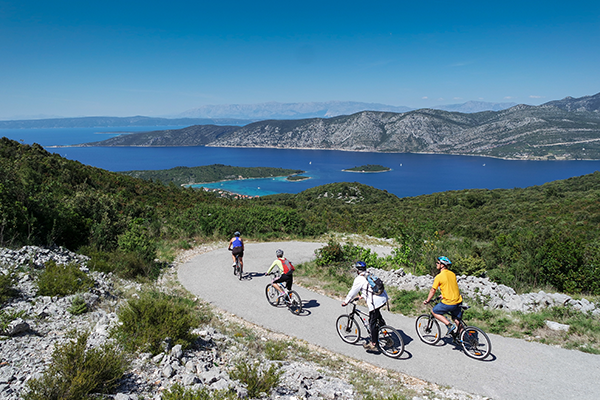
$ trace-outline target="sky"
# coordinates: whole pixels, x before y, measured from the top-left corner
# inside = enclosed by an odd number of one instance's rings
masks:
[[[254,1],[142,1],[0,0],[0,119],[97,116],[173,116],[201,105],[353,101],[419,108],[476,101],[522,103],[536,105],[570,96],[578,97],[600,93],[600,1],[450,1],[356,1],[352,0]]]

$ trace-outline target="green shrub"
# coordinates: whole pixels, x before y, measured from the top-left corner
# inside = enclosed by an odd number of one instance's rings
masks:
[[[458,256],[453,258],[453,263],[451,268],[456,275],[461,275],[474,276],[479,277],[485,275],[486,269],[486,264],[484,259],[475,256],[471,256],[463,257]]]
[[[235,365],[234,369],[229,374],[232,379],[238,380],[246,385],[249,398],[255,398],[259,397],[261,393],[265,393],[269,395],[273,388],[277,387],[280,381],[283,372],[278,366],[272,365],[266,370],[260,366],[262,365],[257,363],[253,364],[245,361]]]
[[[342,248],[342,246],[338,243],[333,241],[329,241],[327,245],[315,251],[316,257],[316,261],[317,265],[322,266],[328,265],[339,262],[346,261]]]
[[[386,290],[391,299],[390,304],[390,308],[392,312],[399,312],[405,315],[414,316],[418,314],[422,311],[422,307],[418,307],[427,299],[428,291],[398,290],[393,287],[388,287]]]
[[[114,334],[125,347],[130,350],[148,351],[156,354],[161,351],[161,344],[166,338],[170,338],[174,344],[180,344],[185,348],[189,347],[196,338],[189,332],[195,327],[202,323],[209,322],[212,316],[209,312],[202,313],[195,309],[195,302],[179,297],[167,295],[159,292],[144,292],[137,298],[129,299],[126,305],[117,312],[121,324],[115,328]]]
[[[74,294],[80,292],[87,291],[93,287],[94,282],[87,274],[80,270],[77,264],[73,263],[66,265],[57,265],[54,261],[50,261],[45,264],[45,268],[40,274],[38,278],[38,295],[47,296],[64,296]]]
[[[111,393],[117,385],[118,380],[122,377],[128,366],[127,356],[116,346],[112,344],[106,344],[98,348],[92,348],[86,349],[89,333],[73,333],[76,339],[56,348],[53,353],[51,363],[49,367],[42,377],[30,380],[27,384],[29,392],[22,397],[26,400],[78,400],[88,398],[91,393]]]
[[[235,392],[224,390],[211,392],[208,388],[204,387],[197,389],[186,389],[176,382],[169,390],[164,392],[161,398],[163,400],[233,400],[238,398]]]
[[[25,318],[27,314],[24,310],[18,311],[13,311],[7,312],[4,310],[0,309],[0,331],[2,331],[6,329],[9,323],[18,318]]]
[[[10,271],[6,274],[0,273],[0,304],[9,299],[16,296],[17,292],[13,286],[16,282],[16,278],[14,272]]]
[[[265,344],[264,352],[266,357],[270,360],[276,360],[281,361],[287,358],[289,343],[284,341],[280,341],[268,340]]]
[[[79,296],[75,296],[72,301],[72,302],[71,306],[67,309],[71,314],[76,315],[80,315],[87,312],[88,310],[88,306],[84,299],[83,298]]]
[[[144,225],[145,221],[137,217],[130,225],[128,230],[118,237],[118,245],[121,250],[127,253],[135,253],[142,259],[146,261],[153,261],[156,257],[157,246],[155,241],[152,238],[147,227]]]
[[[121,250],[109,251],[103,251],[88,247],[80,248],[80,252],[90,257],[88,264],[89,268],[96,271],[108,273],[113,273],[122,278],[127,279],[132,279],[145,278],[156,279],[159,275],[161,266],[153,260],[149,260],[138,253],[132,252],[125,252]]]

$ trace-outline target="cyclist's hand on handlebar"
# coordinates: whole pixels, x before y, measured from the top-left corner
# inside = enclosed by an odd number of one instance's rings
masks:
[[[341,302],[343,303],[340,305],[345,306],[348,304],[346,302]]]

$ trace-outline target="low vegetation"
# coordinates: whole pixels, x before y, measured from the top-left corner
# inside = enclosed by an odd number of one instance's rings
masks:
[[[105,394],[112,393],[121,377],[128,367],[127,355],[117,346],[109,343],[99,347],[87,348],[87,341],[89,333],[72,333],[73,339],[64,345],[58,345],[53,352],[51,363],[47,370],[42,377],[33,379],[28,382],[29,392],[22,397],[26,400],[79,400],[89,398],[89,394],[96,393]]]
[[[64,296],[86,291],[93,287],[93,280],[84,272],[80,270],[78,265],[74,263],[66,265],[57,264],[53,261],[50,261],[45,264],[45,267],[39,275],[37,280],[38,290],[38,294],[44,296]]]

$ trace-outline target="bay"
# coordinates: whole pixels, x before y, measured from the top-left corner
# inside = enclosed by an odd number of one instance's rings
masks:
[[[287,181],[283,178],[253,179],[213,183],[201,186],[222,189],[251,196],[281,193],[297,193],[312,187],[334,182],[358,182],[384,190],[401,197],[414,196],[452,190],[483,188],[487,189],[527,187],[552,181],[591,173],[600,170],[600,161],[518,161],[479,157],[420,154],[352,152],[348,151],[280,149],[193,147],[54,147],[102,140],[126,132],[134,132],[178,128],[174,127],[124,127],[120,128],[85,128],[0,130],[0,135],[29,144],[38,143],[49,151],[82,163],[112,171],[169,169],[179,166],[193,167],[202,165],[221,164],[248,167],[262,166],[304,170],[310,179],[294,182]],[[375,173],[354,173],[341,170],[367,164],[378,164],[393,169],[389,172]]]

